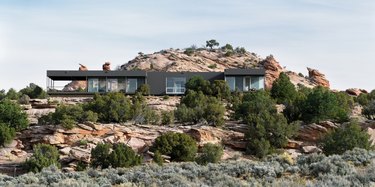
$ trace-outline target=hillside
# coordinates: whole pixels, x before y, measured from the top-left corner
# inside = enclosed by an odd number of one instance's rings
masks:
[[[217,71],[221,72],[225,69],[236,68],[264,68],[266,71],[266,88],[270,88],[274,80],[277,79],[281,72],[286,72],[291,79],[292,83],[296,85],[301,84],[308,87],[312,87],[317,85],[321,85],[326,87],[330,87],[329,81],[325,77],[325,75],[316,70],[311,68],[307,68],[308,72],[307,71],[308,77],[301,76],[282,67],[282,65],[271,55],[265,58],[261,57],[255,53],[242,50],[242,52],[234,50],[235,51],[228,56],[228,50],[223,47],[218,49],[208,49],[204,48],[194,49],[190,48],[182,50],[180,49],[173,49],[163,50],[150,54],[139,53],[137,57],[127,63],[120,66],[120,69],[125,70],[132,70],[139,69],[147,71],[161,71],[178,72],[183,71],[196,72]]]

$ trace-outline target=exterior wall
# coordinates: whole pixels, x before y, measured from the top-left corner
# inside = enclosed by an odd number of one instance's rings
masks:
[[[185,77],[187,81],[194,76],[202,76],[203,78],[212,82],[215,80],[224,80],[224,73],[220,72],[148,72],[147,75],[147,83],[150,87],[150,94],[153,95],[165,95],[166,93],[166,78],[169,77]]]

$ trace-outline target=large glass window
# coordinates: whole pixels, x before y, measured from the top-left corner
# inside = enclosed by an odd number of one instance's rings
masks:
[[[107,92],[117,92],[118,90],[118,79],[107,79]]]
[[[244,83],[243,87],[244,85],[243,91],[249,91],[252,87],[251,83],[252,79],[253,78],[248,77],[244,77]]]
[[[100,78],[99,81],[99,92],[106,92],[106,78]]]
[[[118,91],[121,92],[125,93],[126,91],[126,79],[124,78],[119,78],[118,81]]]
[[[225,79],[230,88],[231,91],[235,91],[236,86],[235,85],[235,77],[226,77]]]
[[[259,87],[259,77],[251,77],[251,88],[253,89],[257,89],[258,91]]]
[[[264,81],[264,77],[262,76],[258,77],[259,79],[259,89],[264,89],[264,85],[265,85]]]
[[[184,94],[185,92],[185,88],[186,78],[184,77],[167,77],[166,82],[166,93],[169,94]]]
[[[127,81],[126,89],[126,93],[135,93],[137,89],[138,85],[137,87],[137,79],[135,78],[128,78]]]
[[[97,78],[89,78],[88,81],[88,92],[98,92],[99,88],[99,79]]]

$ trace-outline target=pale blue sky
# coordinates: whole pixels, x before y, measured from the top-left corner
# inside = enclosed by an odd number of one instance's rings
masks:
[[[167,48],[185,48],[194,44],[200,46],[204,44],[206,40],[214,38],[222,44],[229,43],[235,46],[241,46],[264,57],[272,53],[282,64],[291,70],[307,74],[306,66],[315,68],[326,74],[331,83],[332,88],[341,89],[358,87],[370,90],[375,88],[375,0],[240,0],[236,1],[220,0],[192,0],[188,1],[164,0],[159,1],[151,0],[123,1],[101,0],[0,0],[0,89],[8,89],[12,87],[19,89],[25,87],[30,81],[45,87],[47,69],[78,69],[78,63],[86,64],[90,69],[100,69],[104,61],[112,61],[113,67],[127,62],[135,57],[138,52],[150,53]]]

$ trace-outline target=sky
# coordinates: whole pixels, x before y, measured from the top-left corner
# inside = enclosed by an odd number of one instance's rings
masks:
[[[171,0],[117,0],[0,0],[0,89],[8,90],[10,88],[20,89],[32,82],[46,88],[46,70],[76,70],[80,62],[92,70],[99,70],[105,61],[110,61],[113,68],[128,62],[136,56],[138,52],[149,53],[171,48],[186,48],[192,45],[203,46],[206,40],[215,39],[222,45],[228,43],[234,46],[241,46],[264,57],[272,54],[286,69],[307,74],[306,67],[316,68],[325,74],[333,89],[362,88],[369,90],[375,89],[375,16],[375,0],[205,0],[191,0],[187,1]]]

